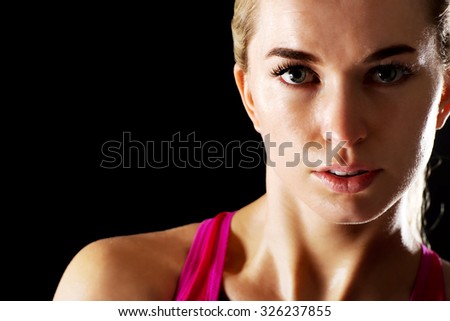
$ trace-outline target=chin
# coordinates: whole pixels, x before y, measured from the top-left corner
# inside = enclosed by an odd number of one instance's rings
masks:
[[[338,218],[334,221],[331,222],[338,225],[360,225],[369,223],[375,220],[381,216],[383,214],[378,214],[378,215],[370,217],[362,217],[360,216],[356,217],[352,217]]]
[[[338,200],[330,201],[325,204],[323,200],[318,204],[317,213],[326,221],[334,224],[345,225],[356,225],[369,223],[377,219],[383,215],[389,207],[384,204],[379,204],[372,198],[362,197],[357,199],[353,197],[354,198],[348,198],[344,200]]]

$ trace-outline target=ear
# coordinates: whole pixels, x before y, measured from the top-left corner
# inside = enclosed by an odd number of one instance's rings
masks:
[[[260,124],[257,113],[255,109],[254,102],[252,97],[252,93],[248,84],[247,78],[247,74],[240,68],[238,64],[234,64],[234,75],[235,81],[237,86],[244,106],[246,111],[252,122],[256,131],[261,133],[260,128]]]
[[[443,128],[444,125],[450,114],[450,71],[447,71],[443,90],[441,100],[439,107],[439,112],[437,118],[436,128],[439,130],[439,129]]]

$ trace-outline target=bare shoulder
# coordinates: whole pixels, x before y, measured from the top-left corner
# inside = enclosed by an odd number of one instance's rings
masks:
[[[53,300],[172,300],[176,289],[178,278],[199,223],[195,223],[163,231],[107,238],[96,241],[87,245],[77,253],[69,264],[63,274],[54,295]]]
[[[444,275],[445,282],[446,296],[447,300],[450,300],[450,262],[447,261],[442,259]]]

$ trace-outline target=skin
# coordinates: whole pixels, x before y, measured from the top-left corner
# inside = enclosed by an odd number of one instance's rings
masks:
[[[230,300],[407,300],[413,286],[420,259],[419,251],[403,245],[400,229],[393,224],[396,216],[407,210],[405,195],[412,179],[423,170],[431,153],[436,129],[441,128],[450,114],[450,78],[436,54],[436,44],[427,32],[429,26],[425,1],[396,0],[359,1],[267,0],[261,2],[257,30],[248,47],[249,67],[246,73],[235,65],[234,74],[245,108],[257,131],[264,137],[269,134],[273,143],[292,142],[293,146],[282,154],[270,149],[270,158],[276,165],[267,167],[267,192],[259,199],[238,211],[232,221],[223,281],[223,291]],[[178,278],[198,224],[192,224],[165,231],[99,240],[87,246],[77,254],[67,268],[55,293],[54,300],[172,300]],[[302,161],[295,167],[285,166],[307,142],[317,142],[326,146],[327,132],[332,132],[332,144],[347,141],[338,154],[349,164],[357,164],[380,172],[369,187],[357,193],[336,193],[323,184],[314,173],[318,168],[306,166]],[[310,70],[304,83],[288,86],[285,75],[272,76],[272,70],[285,63],[306,65]],[[379,65],[393,63],[411,67],[413,74],[407,75],[394,68],[395,82],[383,83],[374,71]],[[314,62],[268,55],[276,47],[306,52],[315,57]],[[414,50],[383,57],[374,57],[375,52],[398,45],[406,45]],[[447,295],[450,296],[450,264],[444,261]],[[311,149],[311,159],[325,160],[324,150]]]

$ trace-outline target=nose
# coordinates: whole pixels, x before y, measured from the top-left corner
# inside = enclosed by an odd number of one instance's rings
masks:
[[[349,82],[343,81],[330,86],[329,88],[325,88],[322,93],[323,109],[321,110],[322,116],[322,126],[321,130],[324,141],[345,142],[344,148],[348,148],[360,143],[366,139],[367,135],[367,118],[365,114],[365,110],[363,93],[358,90],[357,86],[352,86]]]

